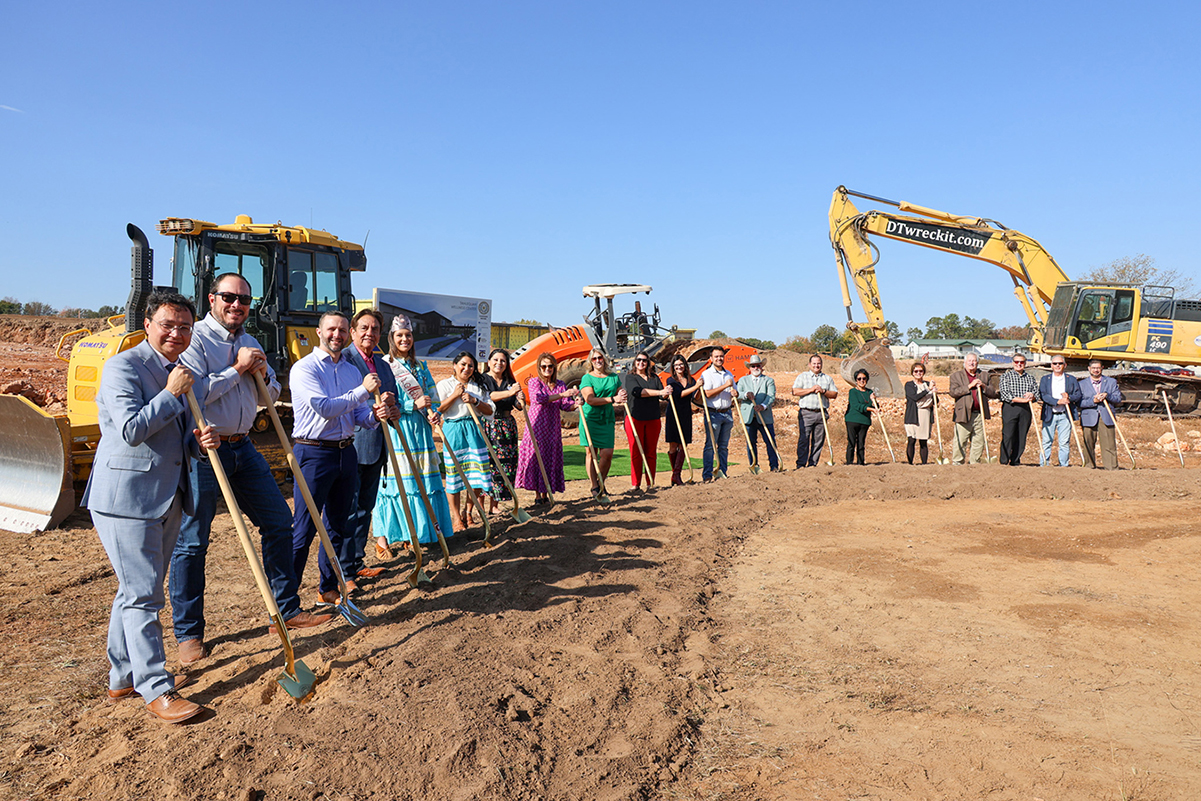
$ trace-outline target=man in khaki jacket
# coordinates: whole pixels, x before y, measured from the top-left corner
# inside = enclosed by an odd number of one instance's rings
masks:
[[[949,393],[955,400],[954,416],[955,430],[952,463],[965,464],[965,452],[970,444],[970,464],[979,463],[983,453],[985,432],[984,421],[991,417],[987,398],[999,398],[998,392],[990,387],[978,371],[978,356],[971,352],[964,357],[964,370],[953,373],[949,379]]]

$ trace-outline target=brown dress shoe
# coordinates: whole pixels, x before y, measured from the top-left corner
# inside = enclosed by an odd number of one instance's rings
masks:
[[[116,701],[141,696],[132,686],[115,690],[111,689],[107,691],[109,700]],[[191,677],[184,674],[178,674],[173,677],[175,691],[190,683]]]
[[[327,622],[332,618],[332,614],[314,614],[302,610],[292,617],[285,620],[285,625],[289,630],[315,627],[323,624]]]
[[[204,711],[204,707],[184,699],[176,691],[170,691],[158,697],[147,705],[147,709],[153,714],[165,722],[172,724],[178,724],[190,719]]]
[[[209,655],[208,651],[205,647],[202,640],[197,638],[182,641],[178,643],[178,653],[181,664],[185,666],[191,665],[205,658]]]
[[[365,567],[357,571],[356,576],[360,578],[373,579],[378,577],[385,572],[385,568],[381,567],[375,567],[373,568]]]
[[[339,590],[330,590],[332,591],[319,592],[320,603],[331,605],[335,605],[341,601],[341,595]]]

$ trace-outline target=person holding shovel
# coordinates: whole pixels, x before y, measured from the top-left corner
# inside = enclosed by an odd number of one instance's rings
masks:
[[[320,345],[293,365],[289,374],[294,414],[293,432],[294,454],[305,483],[310,488],[318,513],[323,514],[332,546],[340,554],[346,551],[345,540],[350,534],[358,484],[358,459],[354,444],[356,427],[373,428],[392,413],[387,403],[372,404],[372,394],[380,391],[381,381],[376,373],[361,374],[343,352],[350,343],[350,323],[345,314],[331,310],[320,317],[317,332]],[[301,582],[316,528],[299,482],[294,485],[293,542],[293,566],[297,581]],[[341,599],[338,578],[330,564],[325,549],[321,548],[318,555],[319,579],[318,591],[323,602],[336,605]]]
[[[517,423],[512,412],[524,410],[522,389],[512,372],[510,352],[502,348],[494,348],[490,354],[481,379],[493,407],[493,414],[483,419],[483,425],[496,453],[500,467],[494,464],[491,469],[493,490],[489,498],[489,515],[494,514],[504,502],[513,500],[503,478],[508,478],[511,484],[515,479],[519,459]],[[501,467],[505,474],[502,479]]]
[[[999,393],[1002,404],[1002,437],[1000,453],[1000,464],[1018,466],[1025,448],[1032,417],[1032,405],[1039,395],[1038,385],[1034,378],[1025,372],[1027,361],[1025,354],[1015,353],[1012,359],[1013,368],[1001,376]]]
[[[831,377],[823,373],[823,359],[815,353],[809,360],[809,370],[798,375],[791,389],[791,394],[798,399],[798,436],[796,468],[815,467],[821,460],[822,450],[825,445],[826,427],[823,417],[828,414],[829,402],[839,394]]]
[[[293,568],[292,515],[267,462],[249,437],[261,400],[253,373],[261,371],[274,401],[281,388],[259,342],[243,328],[253,300],[249,283],[236,272],[216,276],[209,294],[210,312],[194,326],[191,343],[178,361],[196,377],[195,393],[204,407],[204,416],[221,437],[217,452],[234,491],[238,506],[259,530],[264,571],[286,626],[293,629],[320,625],[332,619],[330,614],[315,615],[301,609],[299,582]],[[189,479],[195,504],[194,514],[184,514],[171,560],[168,584],[179,660],[186,667],[209,656],[205,641],[205,567],[211,529],[221,492],[211,463],[206,459],[192,461]]]
[[[905,384],[906,402],[904,420],[904,425],[907,437],[906,454],[908,464],[913,464],[915,456],[915,448],[920,451],[921,464],[928,464],[928,445],[935,406],[936,397],[932,383],[925,380],[926,367],[920,361],[914,363],[911,369],[913,380]]]
[[[537,375],[526,381],[529,400],[529,421],[520,444],[515,486],[535,492],[535,503],[549,503],[551,493],[562,493],[565,488],[561,417],[562,412],[579,408],[579,388],[568,388],[557,376],[558,361],[551,352],[543,352],[538,356]],[[540,454],[550,486],[546,487],[538,461]]]
[[[409,549],[411,540],[408,523],[401,504],[400,490],[403,489],[420,545],[436,544],[438,530],[446,540],[453,536],[454,529],[441,471],[441,461],[433,436],[433,426],[441,424],[431,399],[437,397],[437,389],[427,364],[416,358],[412,324],[407,315],[397,314],[392,320],[388,355],[383,358],[390,366],[398,383],[414,387],[414,392],[400,391],[396,397],[400,415],[396,422],[412,453],[419,473],[414,473],[407,458],[398,459],[401,485],[397,485],[398,477],[390,473],[382,476],[378,498],[372,517],[377,557],[385,561],[394,557],[393,548]],[[421,499],[418,476],[429,498],[436,520],[432,519]],[[404,453],[398,432],[389,429],[395,452]]]
[[[953,464],[961,465],[968,461],[973,464],[979,463],[984,455],[985,421],[991,417],[987,398],[998,398],[998,392],[991,388],[978,371],[978,356],[974,353],[967,353],[964,358],[964,369],[950,374],[948,393],[955,399],[953,419],[955,424],[955,434],[952,460]]]
[[[670,361],[670,377],[667,384],[671,392],[670,405],[666,415],[665,440],[668,444],[668,454],[672,469],[671,485],[676,486],[683,485],[682,472],[687,457],[685,446],[692,443],[692,428],[693,398],[701,385],[690,373],[687,358],[677,352]]]
[[[454,531],[461,531],[472,524],[471,512],[472,506],[468,506],[466,522],[460,511],[460,495],[465,490],[481,497],[491,492],[490,458],[483,435],[473,419],[468,403],[477,408],[479,414],[488,415],[492,410],[487,391],[477,372],[478,362],[470,352],[461,351],[452,362],[453,376],[438,382],[437,391],[440,402],[438,412],[443,418],[444,449],[452,449],[467,477],[466,482],[456,473],[451,455],[444,453],[444,465]]]
[[[96,401],[101,438],[81,505],[88,509],[118,583],[108,627],[108,697],[114,701],[140,696],[149,712],[167,723],[181,723],[205,711],[176,692],[188,679],[168,673],[159,614],[165,603],[163,585],[183,514],[195,512],[189,469],[190,461],[204,457],[202,449],[216,449],[221,442],[214,426],[194,430],[183,397],[193,387],[193,374],[177,362],[190,343],[196,315],[191,301],[177,293],[155,292],[149,297],[143,322],[147,338],[135,347],[119,353],[105,364]]]
[[[724,368],[725,348],[715,345],[710,354],[710,366],[701,374],[702,400],[708,408],[709,430],[703,454],[702,478],[704,483],[712,482],[714,475],[714,451],[716,448],[719,476],[727,475],[728,443],[733,425],[732,408],[735,392],[735,380],[733,374]]]
[[[1082,395],[1078,380],[1073,376],[1066,374],[1066,358],[1061,355],[1052,355],[1052,373],[1042,377],[1039,383],[1039,392],[1042,403],[1042,429],[1040,467],[1051,463],[1052,449],[1058,439],[1058,466],[1065,466],[1069,464],[1072,423],[1074,418],[1072,407],[1080,403]]]
[[[770,470],[774,472],[779,471],[779,457],[774,446],[775,437],[772,407],[776,397],[776,387],[774,379],[764,374],[764,361],[757,352],[748,359],[747,364],[749,374],[738,381],[737,389],[742,417],[747,422],[748,456],[752,462],[758,463],[757,450],[759,433],[763,433],[768,457]]]
[[[1118,470],[1118,457],[1112,408],[1122,402],[1119,385],[1115,378],[1102,375],[1103,363],[1095,358],[1088,363],[1089,379],[1078,381],[1081,397],[1079,405],[1083,444],[1082,449],[1085,466],[1093,469],[1097,468],[1095,449],[1099,438],[1101,445],[1102,463],[1104,470]]]
[[[580,436],[582,445],[591,447],[586,452],[586,467],[591,483],[591,490],[594,497],[600,493],[602,478],[607,479],[613,456],[614,446],[615,406],[626,403],[627,393],[621,386],[620,377],[610,371],[607,357],[599,348],[593,348],[589,355],[590,369],[581,379],[580,390],[583,401],[581,412],[585,417],[587,431],[581,425]],[[593,451],[597,454],[595,464],[592,455]]]
[[[629,412],[626,416],[624,425],[630,452],[631,468],[631,482],[634,489],[639,491],[644,473],[649,474],[649,483],[653,484],[656,473],[657,445],[662,424],[660,419],[661,401],[672,394],[671,389],[664,388],[659,377],[652,369],[649,355],[643,351],[635,355],[632,371],[626,374],[623,380],[623,386],[629,399]],[[643,455],[647,463],[644,471]]]
[[[844,418],[847,433],[846,464],[865,465],[866,436],[871,427],[873,407],[873,390],[868,386],[869,374],[865,369],[859,368],[854,374],[855,386],[850,389],[848,395],[848,408]]]

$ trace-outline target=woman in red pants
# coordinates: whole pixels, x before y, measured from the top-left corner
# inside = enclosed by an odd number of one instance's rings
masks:
[[[651,360],[645,352],[640,352],[634,357],[633,370],[624,377],[623,386],[629,399],[629,411],[625,419],[625,432],[629,443],[631,463],[631,481],[634,488],[639,490],[643,473],[642,461],[639,444],[645,453],[652,482],[656,471],[656,449],[661,427],[661,399],[670,396],[672,390],[664,388],[657,374],[651,370]]]

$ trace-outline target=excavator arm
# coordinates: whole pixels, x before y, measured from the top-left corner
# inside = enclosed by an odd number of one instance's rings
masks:
[[[893,201],[852,191],[840,186],[834,192],[829,213],[830,237],[838,265],[840,283],[848,320],[847,327],[861,343],[866,341],[860,330],[867,328],[882,340],[887,334],[875,273],[878,251],[871,238],[883,237],[992,263],[1009,273],[1014,283],[1014,293],[1024,309],[1033,332],[1030,344],[1035,351],[1040,350],[1052,300],[1057,284],[1070,280],[1048,252],[1034,239],[988,219],[955,215],[909,203]],[[860,212],[850,198],[855,197],[890,206],[917,216],[909,216],[876,209]],[[868,318],[864,323],[854,322],[850,292],[852,283]]]

